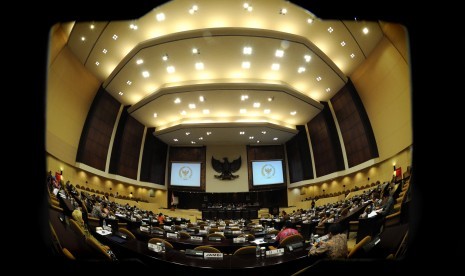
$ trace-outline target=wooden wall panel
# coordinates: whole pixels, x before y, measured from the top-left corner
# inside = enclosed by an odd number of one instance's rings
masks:
[[[118,113],[121,104],[102,88],[100,88],[95,97],[87,116],[81,135],[76,161],[80,162],[102,171],[105,171],[105,168],[109,145],[113,129]]]
[[[322,102],[324,109],[307,124],[311,140],[316,173],[318,177],[323,176],[338,171],[344,170],[344,162],[340,142],[334,120],[327,102]]]
[[[362,102],[356,90],[351,81],[350,81],[330,100],[337,118],[343,139],[349,167],[352,167],[371,159],[379,157],[376,142],[370,122]]]
[[[168,147],[164,142],[157,138],[153,135],[155,128],[148,128],[146,134],[143,153],[142,160],[140,178],[141,181],[149,182],[158,184],[163,185],[165,184],[165,175],[166,163]]]

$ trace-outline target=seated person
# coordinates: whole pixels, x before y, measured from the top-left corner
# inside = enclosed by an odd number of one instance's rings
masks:
[[[375,210],[379,215],[381,215],[385,216],[391,214],[393,211],[394,203],[394,199],[392,195],[391,196],[389,187],[385,189],[383,194],[381,203],[379,207]]]
[[[282,240],[288,236],[294,235],[295,234],[299,234],[299,233],[295,228],[294,230],[293,225],[291,221],[290,220],[286,220],[284,225],[282,229],[277,235],[275,239],[275,244],[278,245]]]
[[[347,235],[342,232],[341,226],[337,223],[329,225],[329,239],[326,241],[321,241],[313,245],[308,254],[310,257],[325,258],[335,259],[336,258],[346,258],[348,254],[347,239]]]
[[[72,217],[78,224],[83,230],[85,234],[85,238],[94,240],[96,243],[101,244],[103,248],[107,251],[111,248],[107,246],[102,244],[92,235],[84,222],[83,218],[82,217],[82,213],[79,209],[75,209],[72,214]]]

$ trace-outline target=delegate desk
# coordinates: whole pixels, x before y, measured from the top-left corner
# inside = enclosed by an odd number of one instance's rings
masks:
[[[204,245],[211,246],[218,248],[221,252],[228,253],[232,254],[236,250],[241,247],[246,246],[255,245],[257,244],[247,241],[243,243],[234,243],[232,237],[227,236],[227,238],[220,241],[211,241],[203,234],[192,234],[192,236],[199,236],[203,237],[203,241],[187,239],[168,238],[166,233],[175,233],[167,230],[163,235],[160,234],[144,232],[139,229],[136,229],[132,231],[138,239],[144,242],[148,242],[149,239],[154,238],[161,238],[166,240],[172,244],[175,248],[180,249],[194,249],[195,247]],[[273,245],[274,240],[269,240],[264,243],[260,244],[260,246],[264,246]],[[258,232],[256,237],[262,237],[266,234],[263,232]]]
[[[183,250],[178,250],[174,244],[175,249],[169,249],[164,253],[159,253],[149,250],[147,243],[136,239],[127,241],[120,239],[115,239],[113,235],[101,236],[97,234],[98,238],[104,243],[110,246],[117,256],[122,257],[138,258],[152,268],[157,268],[162,267],[174,272],[177,274],[181,272],[192,274],[192,273],[201,275],[214,274],[235,274],[239,273],[243,275],[269,273],[273,275],[278,274],[287,275],[304,267],[310,265],[310,260],[307,256],[309,248],[303,247],[296,249],[291,252],[287,251],[282,255],[278,256],[256,258],[255,255],[236,255],[224,254],[223,260],[208,260],[201,257],[186,255]]]
[[[220,219],[224,220],[229,219],[243,219],[247,220],[252,219],[257,219],[258,217],[258,210],[256,209],[250,209],[246,208],[242,209],[226,209],[214,208],[211,208],[207,209],[203,209],[202,212],[202,220],[213,220]]]

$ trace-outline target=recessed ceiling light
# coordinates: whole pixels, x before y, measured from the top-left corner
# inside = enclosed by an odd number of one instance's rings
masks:
[[[343,41],[340,43],[343,48],[346,44],[346,43],[347,42]]]
[[[306,71],[306,68],[304,67],[299,67],[298,69],[298,73],[302,73]]]
[[[260,103],[259,102],[255,102],[254,104],[253,102],[253,107],[255,108],[259,108],[260,107]]]
[[[167,68],[167,72],[170,73],[174,73],[175,71],[175,67],[173,66],[168,66]]]
[[[118,94],[122,96],[124,93],[120,91]]]
[[[190,14],[193,14],[198,11],[198,6],[197,5],[193,5],[191,9],[189,11]]]
[[[113,40],[117,40],[118,36],[115,34],[112,36]]]
[[[165,14],[163,13],[158,13],[156,16],[157,21],[161,21],[165,20]]]
[[[277,63],[273,63],[271,67],[272,70],[279,70],[280,66],[281,65]]]
[[[260,132],[263,134],[264,134],[268,133],[265,131]]]
[[[276,49],[275,56],[278,57],[283,57],[284,53],[284,51],[279,49],[277,51]]]
[[[248,69],[249,67],[250,69],[250,62],[249,61],[246,61],[242,62],[242,68]]]
[[[363,31],[364,34],[368,34],[369,30],[367,27],[364,27],[362,31]]]
[[[295,116],[297,112],[296,111],[293,111],[289,113],[294,116],[294,114]]]
[[[174,101],[175,104],[179,104],[181,102],[180,98],[176,98]]]
[[[200,102],[204,102],[205,100],[204,96],[199,96],[199,100]]]
[[[132,83],[132,81],[128,80],[127,83],[129,85],[133,84]]]
[[[107,49],[103,49],[102,51],[105,55],[108,51]]]
[[[283,15],[287,14],[287,9],[286,8],[282,8],[279,13]]]
[[[314,20],[313,18],[309,18],[308,20],[307,18],[307,23],[310,24],[312,24]]]
[[[245,2],[243,5],[243,8],[246,9],[250,6],[249,3]]]
[[[197,106],[193,103],[191,103],[187,106],[191,109],[195,109],[196,107]]]
[[[192,51],[193,54],[200,54],[199,49],[195,48],[193,48]]]
[[[176,142],[179,140],[175,138],[172,140]]]
[[[254,136],[249,136],[250,141],[251,140],[254,139]]]
[[[90,26],[90,29],[94,29],[95,27],[94,23],[93,25],[92,23]]]
[[[211,132],[206,132],[207,135],[211,135],[213,133]]]
[[[190,132],[186,132],[186,134],[185,132],[186,136],[190,135]]]
[[[162,57],[163,62],[164,61],[167,61],[168,59],[168,54],[164,54]]]
[[[187,112],[183,110],[179,113],[182,115],[186,115],[187,113]]]
[[[246,101],[244,100],[248,99],[248,95],[242,95],[241,97],[241,101]]]
[[[253,7],[252,6],[248,6],[247,9],[248,12],[252,12],[253,11]]]
[[[332,90],[330,88],[326,88],[326,92],[330,92]]]
[[[247,112],[247,110],[245,109],[240,109],[240,113],[243,114]]]
[[[203,112],[205,114],[209,114],[210,113],[209,109],[204,109]]]
[[[318,81],[321,81],[322,78],[319,76],[315,79]]]
[[[196,144],[196,142],[195,141],[191,141],[191,144]]]
[[[240,131],[239,133],[240,135],[244,135],[245,133],[245,131]]]
[[[137,65],[143,64],[144,60],[143,62],[143,59],[138,59],[136,62]]]
[[[270,102],[274,100],[274,97],[268,97],[267,101],[268,100]]]
[[[329,33],[331,33],[335,30],[331,27],[330,27],[327,29]]]
[[[304,55],[304,58],[307,63],[310,62],[311,58],[311,56],[309,55]]]
[[[86,39],[83,35],[81,38],[81,41],[85,41]]]
[[[270,109],[264,109],[264,113],[267,114],[269,114],[271,112]]]
[[[243,50],[243,54],[247,55],[251,55],[252,53],[252,47],[247,46],[249,47],[244,47]]]
[[[97,61],[95,62],[96,66],[99,66],[99,62]]]
[[[138,26],[134,24],[130,24],[129,28],[135,30],[139,29],[138,28]]]
[[[260,143],[260,141],[258,140],[255,142]]]
[[[195,68],[198,70],[203,70],[204,68],[204,64],[202,62],[198,62],[195,64]]]
[[[142,75],[144,78],[147,78],[151,75],[150,74],[148,71],[144,71],[143,70]]]
[[[158,114],[157,116],[157,113],[155,113],[153,114],[154,118],[157,118]]]
[[[276,137],[273,138],[274,142],[275,141],[279,139]]]
[[[202,140],[203,140],[203,137],[200,137],[197,139]]]
[[[355,56],[354,52],[353,54],[352,52],[350,55],[351,58],[354,58]]]

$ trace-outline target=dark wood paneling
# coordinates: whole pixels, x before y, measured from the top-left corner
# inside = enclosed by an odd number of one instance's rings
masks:
[[[113,129],[118,113],[121,104],[116,100],[101,87],[100,88],[95,97],[88,113],[81,135],[76,160],[77,161],[102,171],[105,171],[106,161]],[[66,131],[65,126],[63,131]]]
[[[165,185],[165,172],[167,155],[168,147],[164,142],[157,138],[153,135],[155,128],[148,128],[146,134],[141,167],[140,180],[142,181]]]
[[[286,149],[288,162],[290,182],[292,183],[304,180],[313,178],[313,171],[310,150],[308,142],[305,126],[299,124],[296,129],[300,132],[296,135],[286,143]]]
[[[224,207],[229,203],[235,203],[233,204],[243,203],[253,205],[258,204],[257,208],[287,207],[287,188],[281,188],[281,189],[262,191],[257,191],[234,193],[207,193],[203,192],[181,191],[178,190],[174,191],[174,195],[179,198],[178,208],[187,209],[205,209],[210,204],[221,203]],[[171,194],[171,188],[167,194]]]
[[[338,171],[344,170],[344,164],[341,146],[334,120],[327,102],[322,102],[324,109],[307,124],[311,140],[316,173],[318,177],[323,176]]]
[[[281,189],[286,186],[286,169],[284,164],[286,163],[284,152],[284,147],[281,145],[257,146],[253,146],[247,145],[247,161],[248,173],[249,191],[259,190],[268,189],[266,190],[275,189]],[[253,187],[252,160],[283,160],[283,167],[284,181],[283,185],[265,185],[258,187]]]
[[[200,191],[205,191],[206,175],[206,146],[200,147],[170,147],[169,150],[168,180],[170,181],[171,169],[171,162],[175,162],[179,161],[184,162],[201,162],[201,188],[181,187],[173,187],[169,186],[170,189],[175,190]]]
[[[348,166],[352,167],[361,163],[379,156],[375,138],[368,116],[361,100],[355,88],[350,80],[331,100],[332,105],[337,118],[342,135],[348,161]]]
[[[133,179],[137,179],[137,175],[140,151],[144,129],[144,126],[131,116],[128,115],[127,110],[129,106],[126,106],[122,111],[115,136],[111,157],[110,166],[110,173],[119,175]]]

